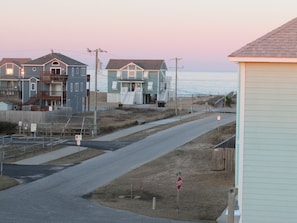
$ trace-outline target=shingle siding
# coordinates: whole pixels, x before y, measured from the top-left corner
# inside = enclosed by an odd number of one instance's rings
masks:
[[[296,208],[297,200],[296,190],[297,186],[297,142],[296,138],[297,134],[297,64],[246,63],[244,127],[243,174],[242,179],[243,183],[242,194],[242,222],[264,223],[279,222],[296,222],[297,216]]]

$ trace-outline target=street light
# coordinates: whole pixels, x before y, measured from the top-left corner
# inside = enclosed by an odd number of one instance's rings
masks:
[[[94,50],[90,50],[88,47],[87,50],[89,53],[94,52],[95,52],[95,104],[94,115],[93,132],[93,136],[96,136],[97,134],[97,81],[98,65],[99,60],[98,56],[98,52],[103,53],[107,53],[107,51],[103,50],[100,48]]]

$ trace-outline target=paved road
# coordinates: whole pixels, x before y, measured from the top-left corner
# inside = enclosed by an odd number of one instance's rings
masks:
[[[67,168],[59,172],[31,183],[22,185],[0,192],[0,204],[1,222],[21,222],[25,223],[44,222],[57,222],[70,223],[83,222],[90,223],[94,222],[115,223],[126,222],[133,223],[140,222],[144,223],[149,222],[163,223],[168,222],[182,222],[173,220],[152,218],[124,211],[116,210],[104,207],[82,198],[82,196],[88,194],[98,187],[103,185],[135,168],[139,167],[145,163],[165,154],[201,135],[215,128],[219,125],[224,125],[235,120],[235,114],[222,114],[220,123],[217,121],[215,116],[179,125],[150,136],[144,139],[129,145],[123,148],[86,161],[72,167]]]

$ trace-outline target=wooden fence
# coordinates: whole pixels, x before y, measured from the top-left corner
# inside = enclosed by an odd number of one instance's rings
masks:
[[[235,158],[234,153],[235,149],[233,148],[216,148],[213,150],[212,157],[212,170],[218,171],[222,171],[224,170],[230,172],[234,171],[235,165]]]

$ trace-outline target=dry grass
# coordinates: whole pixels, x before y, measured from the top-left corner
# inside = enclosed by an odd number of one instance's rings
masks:
[[[216,129],[190,142],[168,154],[128,173],[105,186],[97,189],[91,196],[94,200],[104,205],[115,208],[127,210],[141,214],[156,217],[184,220],[213,223],[222,212],[227,204],[227,196],[229,188],[233,187],[234,177],[234,173],[222,171],[211,171],[213,146],[221,142],[222,138],[228,138],[235,133],[235,124],[222,127],[219,133]],[[177,212],[177,206],[176,175],[180,170],[183,178],[183,184],[181,192],[180,190],[179,212]],[[152,197],[156,197],[157,201],[156,210],[152,210]],[[134,199],[136,195],[139,199]]]
[[[7,176],[0,176],[0,190],[4,190],[17,185],[19,184],[16,180]]]

